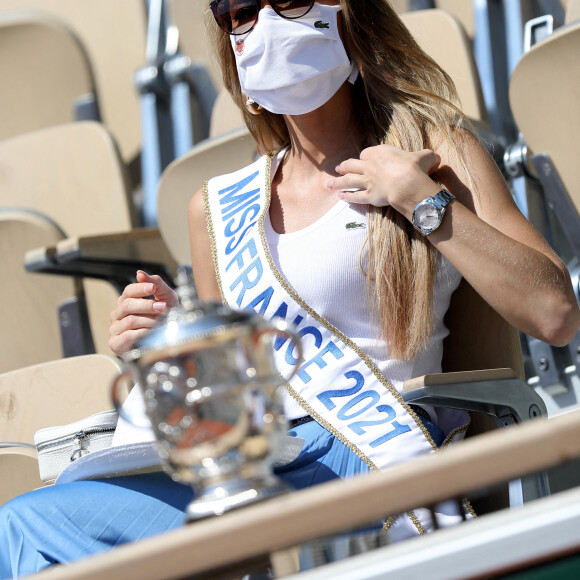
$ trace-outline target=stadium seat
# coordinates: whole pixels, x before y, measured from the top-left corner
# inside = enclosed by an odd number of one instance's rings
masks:
[[[40,213],[22,209],[0,208],[0,249],[5,277],[10,288],[10,301],[1,308],[3,346],[0,352],[0,373],[63,357],[58,307],[65,301],[77,296],[82,289],[77,282],[54,276],[40,276],[27,273],[24,268],[24,254],[32,248],[53,245],[64,238],[63,232],[48,218]]]
[[[187,208],[192,195],[203,186],[204,182],[215,175],[232,172],[245,166],[252,162],[256,154],[256,145],[245,127],[205,141],[192,149],[190,153],[176,160],[168,166],[162,176],[158,191],[158,217],[161,236],[177,264],[182,265],[191,264],[187,217]]]
[[[528,203],[530,209],[530,219],[545,236],[569,267],[576,294],[580,299],[578,281],[580,271],[580,171],[573,139],[580,127],[580,112],[578,108],[578,96],[580,88],[580,64],[576,56],[580,50],[580,22],[573,22],[537,43],[521,58],[514,70],[510,81],[509,98],[514,118],[526,147],[524,156],[520,154],[522,167],[532,190],[540,193]],[[578,405],[580,394],[580,378],[578,360],[580,332],[567,348],[554,349],[537,341],[529,340],[530,362],[534,366],[532,376],[537,376],[545,400],[558,410]]]
[[[0,506],[12,497],[41,486],[33,438],[36,431],[43,428],[71,423],[95,413],[112,408],[109,392],[110,384],[120,368],[116,360],[108,356],[96,354],[52,361],[0,374],[0,467],[0,471],[3,475],[0,484]]]
[[[572,23],[580,19],[580,0],[567,0],[566,12],[565,17],[565,23],[568,24]]]
[[[71,29],[58,20],[40,12],[20,11],[0,12],[0,77],[2,81],[2,105],[0,109],[0,140],[38,129],[75,121],[75,105],[82,99],[95,99],[95,89],[91,67],[83,47]]]
[[[467,2],[464,0],[435,0],[435,8],[443,10],[452,15],[460,21],[469,39],[472,40],[475,32],[475,22],[473,2]]]
[[[0,0],[0,12],[34,10],[58,20],[71,29],[85,50],[94,74],[94,81],[99,98],[99,105],[102,121],[111,132],[118,144],[122,159],[129,165],[138,163],[141,145],[139,97],[133,83],[133,77],[137,69],[145,65],[146,53],[146,8],[144,0],[123,0],[122,4],[115,0],[43,0]]]
[[[409,12],[401,15],[402,20],[409,29],[422,49],[442,67],[450,76],[455,83],[463,112],[472,120],[479,124],[487,125],[488,120],[479,77],[475,63],[470,42],[460,21],[448,12],[438,9]]]
[[[135,222],[131,210],[125,170],[114,142],[107,130],[99,123],[84,122],[57,126],[12,138],[0,142],[0,189],[2,193],[0,207],[20,208],[40,213],[56,223],[65,237],[131,231]],[[119,293],[108,284],[96,281],[88,281],[84,284],[96,352],[110,353],[107,345],[109,314],[115,305]],[[2,310],[13,307],[9,304],[5,304]],[[32,244],[28,250],[36,248]]]
[[[36,449],[31,446],[13,446],[15,445],[4,446],[0,443],[0,469],[3,476],[0,485],[0,507],[14,497],[41,487],[43,484],[40,478],[38,462]]]
[[[207,27],[215,25],[208,3],[204,0],[169,0],[168,10],[172,24],[176,26],[179,32],[179,49],[193,61],[205,65],[215,86],[219,88],[223,85],[219,66],[214,56]]]
[[[0,442],[14,442],[34,445],[34,433],[39,429],[56,425],[62,425],[76,421],[96,412],[112,409],[110,394],[110,384],[121,368],[115,357],[99,354],[93,354],[51,361],[0,374],[0,407],[3,419],[0,425]]]
[[[552,206],[572,247],[573,255],[580,258],[579,220],[580,204],[580,168],[572,141],[567,136],[573,135],[580,127],[580,113],[577,104],[580,87],[580,64],[576,56],[580,48],[580,23],[576,22],[557,30],[550,36],[533,46],[530,51],[523,55],[512,73],[509,96],[514,118],[527,146],[531,164],[535,167],[538,179],[542,184],[548,205]]]
[[[224,87],[219,92],[213,107],[210,123],[210,137],[220,136],[233,130],[245,128],[245,126],[242,114],[229,93]]]

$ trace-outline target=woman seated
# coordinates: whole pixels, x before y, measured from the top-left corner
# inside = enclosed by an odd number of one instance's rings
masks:
[[[518,210],[497,167],[464,122],[450,77],[419,47],[386,0],[300,0],[288,1],[216,0],[210,4],[215,18],[214,34],[225,85],[240,108],[262,158],[235,173],[213,178],[192,197],[189,213],[192,265],[199,297],[294,322],[305,346],[304,362],[289,385],[284,407],[294,435],[306,441],[299,457],[276,472],[296,489],[389,467],[406,458],[434,449],[466,430],[463,414],[406,405],[399,394],[404,380],[441,370],[442,342],[448,332],[442,322],[452,294],[463,276],[490,306],[520,331],[555,345],[566,345],[578,330],[580,315],[566,267]],[[179,526],[192,491],[160,473],[58,485],[18,497],[0,510],[0,577],[25,575],[55,563],[67,562]],[[160,278],[139,271],[136,282],[126,287],[111,318],[110,345],[115,354],[122,355],[155,324],[157,317],[178,302],[174,293]],[[429,531],[431,523],[420,512],[405,515],[396,525],[411,534]],[[282,371],[296,362],[291,346],[277,343],[275,352]]]

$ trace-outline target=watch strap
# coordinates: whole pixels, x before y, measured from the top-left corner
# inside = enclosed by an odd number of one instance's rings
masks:
[[[454,195],[450,193],[447,189],[443,188],[431,198],[433,201],[434,205],[440,209],[444,209],[455,197]]]

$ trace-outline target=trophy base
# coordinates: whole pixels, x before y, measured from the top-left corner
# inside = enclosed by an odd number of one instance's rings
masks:
[[[195,498],[186,508],[186,523],[187,523],[222,514],[227,511],[256,503],[291,491],[281,480],[274,476],[242,478],[217,483],[204,487],[200,495]]]

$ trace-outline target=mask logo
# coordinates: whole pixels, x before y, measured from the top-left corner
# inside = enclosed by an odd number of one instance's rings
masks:
[[[244,50],[245,40],[246,39],[238,39],[240,40],[236,40],[235,51],[238,55],[242,55]]]
[[[314,27],[318,29],[329,29],[329,24],[319,20],[314,23]]]

